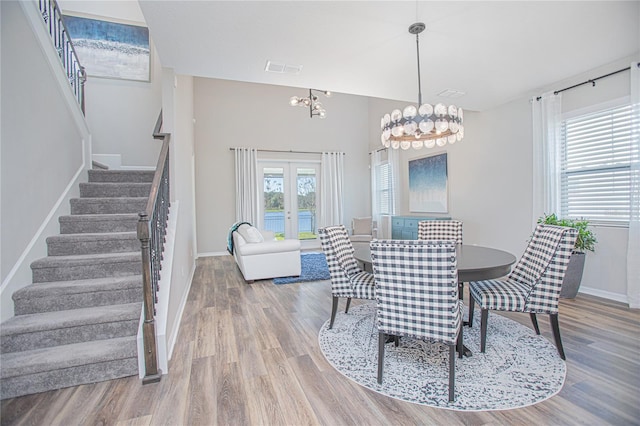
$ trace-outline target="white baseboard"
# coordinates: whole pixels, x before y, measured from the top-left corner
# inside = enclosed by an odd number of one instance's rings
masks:
[[[196,268],[195,261],[191,269],[188,280],[188,285],[180,303],[179,311],[174,320],[174,323],[172,335],[169,338],[167,346],[168,346],[167,355],[168,360],[172,359],[172,355],[176,341],[178,336],[183,313],[187,303],[188,297],[195,273]],[[168,373],[168,367],[167,370]]]
[[[603,290],[597,289],[581,286],[578,293],[582,293],[603,298],[623,303],[629,304],[628,296],[626,294],[622,294],[610,292]]]
[[[120,168],[120,170],[144,170],[155,171],[156,169],[155,167],[151,166],[127,166],[121,165]]]
[[[15,263],[5,278],[0,286],[0,300],[2,301],[1,318],[2,322],[14,315],[14,306],[11,297],[14,292],[32,283],[32,272],[30,266],[31,262],[39,258],[47,255],[47,251],[46,238],[51,235],[56,235],[59,230],[59,223],[57,219],[62,215],[69,214],[70,204],[70,199],[79,196],[79,183],[83,178],[86,164],[82,163],[64,189]]]
[[[109,170],[155,170],[155,166],[140,166],[122,165],[122,158],[121,154],[93,154],[91,159],[107,166]]]
[[[209,252],[199,253],[197,254],[197,258],[207,257],[218,256],[223,256],[230,255],[228,251],[224,251],[220,252]]]
[[[111,170],[120,170],[122,163],[122,156],[119,154],[92,154],[92,160],[96,161],[106,166]]]

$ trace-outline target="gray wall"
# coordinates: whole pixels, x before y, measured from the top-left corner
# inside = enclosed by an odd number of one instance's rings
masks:
[[[1,2],[1,48],[2,52],[1,77],[1,112],[2,116],[1,137],[1,236],[2,320],[13,315],[11,295],[14,291],[31,283],[30,261],[46,255],[45,237],[59,232],[57,216],[69,212],[68,198],[74,195],[73,185],[77,179],[88,179],[83,169],[88,162],[90,136],[83,122],[81,111],[64,76],[64,72],[48,37],[36,7],[33,3]]]
[[[196,78],[194,84],[196,159],[196,197],[198,254],[226,252],[227,231],[235,219],[234,154],[229,148],[238,146],[262,149],[305,151],[345,151],[345,223],[349,222],[351,217],[370,214],[370,194],[368,144],[368,98],[336,93],[331,98],[321,99],[327,110],[326,119],[310,118],[308,109],[290,106],[288,102],[291,96],[302,96],[306,94],[304,89],[267,85],[234,82],[214,79]]]

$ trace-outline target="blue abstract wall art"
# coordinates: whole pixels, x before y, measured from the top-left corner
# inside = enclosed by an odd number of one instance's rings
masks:
[[[141,81],[150,81],[150,52],[148,27],[112,22],[75,16],[65,15],[64,21],[81,64],[90,76]]]
[[[447,153],[435,155],[421,158],[409,161],[409,208],[411,212],[423,212],[444,213],[448,212],[448,188]]]

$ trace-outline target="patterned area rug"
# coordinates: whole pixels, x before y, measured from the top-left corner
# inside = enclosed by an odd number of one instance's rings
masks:
[[[329,320],[324,324],[319,333],[320,348],[327,359],[336,369],[348,378],[374,391],[401,400],[430,406],[455,410],[477,411],[513,409],[535,404],[551,397],[560,391],[565,380],[566,366],[558,354],[554,344],[542,336],[537,336],[533,330],[514,321],[491,312],[489,316],[486,353],[482,354],[479,349],[480,335],[479,325],[480,311],[475,312],[473,328],[464,327],[464,343],[473,353],[471,357],[456,358],[455,401],[448,403],[448,348],[444,345],[423,342],[404,337],[400,339],[400,346],[396,348],[392,342],[385,346],[385,360],[382,386],[377,383],[378,332],[374,325],[375,302],[351,307],[349,314],[338,313],[332,330],[328,329]]]
[[[324,253],[306,252],[301,254],[301,275],[296,277],[291,277],[277,278],[273,279],[274,284],[287,284],[301,282],[326,280],[330,279],[328,265]]]

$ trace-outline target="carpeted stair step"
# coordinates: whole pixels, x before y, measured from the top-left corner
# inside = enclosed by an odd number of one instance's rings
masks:
[[[88,233],[123,232],[131,232],[137,230],[137,224],[139,217],[137,214],[130,213],[128,214],[85,214],[81,215],[77,214],[61,216],[59,217],[60,231],[63,234]]]
[[[107,197],[148,197],[151,189],[151,183],[128,183],[106,182],[84,182],[80,184],[80,198]]]
[[[121,277],[110,277],[94,279],[48,282],[31,284],[13,293],[15,315],[23,315],[44,312],[59,311],[100,306],[124,304],[139,302],[143,300],[142,275],[130,275]]]
[[[15,316],[4,322],[0,331],[0,353],[4,354],[77,343],[94,340],[101,340],[127,336],[136,336],[142,307],[142,303],[130,303],[130,304],[95,307]]]
[[[115,253],[132,252],[140,249],[140,242],[137,238],[137,232],[114,232],[110,233],[96,233],[62,234],[46,238],[49,256],[63,256],[81,254]]]
[[[39,259],[31,263],[33,283],[73,280],[107,277],[114,277],[130,275],[136,275],[141,273],[141,252],[136,252],[83,255],[61,256],[50,256]]]
[[[89,182],[140,182],[152,183],[155,171],[139,170],[94,170],[88,170]]]
[[[71,210],[71,215],[84,214],[108,214],[131,213],[138,213],[144,211],[146,207],[148,197],[97,197],[93,198],[75,198],[70,200]]]
[[[0,389],[0,398],[4,399],[84,384],[109,380],[138,374],[136,335],[121,338],[86,342],[22,352],[11,353],[2,355],[2,362],[0,368],[0,376],[2,380],[2,385]]]

